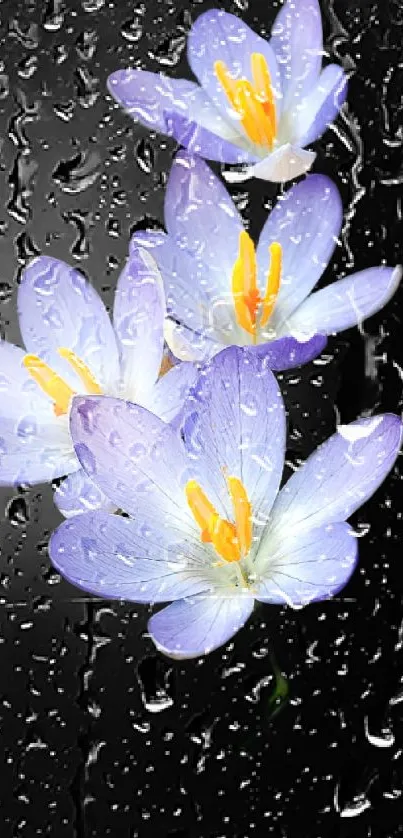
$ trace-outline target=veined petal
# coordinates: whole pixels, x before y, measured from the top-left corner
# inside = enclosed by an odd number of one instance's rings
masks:
[[[296,335],[310,335],[318,330],[325,334],[330,334],[342,331],[358,324],[384,307],[397,290],[402,276],[402,269],[398,267],[394,269],[384,266],[365,270],[333,283],[325,288],[309,296],[298,308],[284,324],[284,331]]]
[[[242,482],[253,510],[253,516],[264,526],[277,493],[283,469],[285,448],[285,410],[277,382],[267,365],[253,350],[231,347],[218,354],[201,373],[197,384],[184,409],[186,420],[183,430],[185,445],[191,459],[198,463],[203,489],[219,513],[229,521],[232,515],[232,507],[227,484],[227,476],[238,478]]]
[[[239,213],[225,187],[205,162],[183,151],[177,154],[170,172],[165,198],[165,221],[168,232],[185,251],[206,266],[206,275],[200,279],[211,297],[222,291],[229,296],[231,288],[231,278],[239,247],[239,236],[244,227]]]
[[[128,399],[141,404],[151,390],[158,377],[162,359],[164,339],[163,334],[165,311],[164,293],[161,275],[155,262],[147,250],[139,249],[132,254],[119,278],[115,296],[113,316],[114,327],[119,344],[120,354],[122,394]]]
[[[272,29],[270,44],[275,52],[281,77],[281,83],[283,98],[283,111],[289,110],[309,92],[317,80],[321,69],[323,50],[323,43],[321,13],[318,0],[286,0],[275,20]]]
[[[191,387],[195,384],[198,374],[196,367],[192,363],[180,362],[166,373],[156,384],[150,393],[147,401],[143,401],[143,406],[166,422],[172,422],[178,415],[182,411],[184,403],[189,394]]]
[[[78,467],[68,430],[67,422],[57,418],[54,412],[52,403],[37,386],[22,363],[25,354],[22,349],[6,342],[0,342],[0,485],[15,485],[19,483],[36,484],[54,479],[70,472]]]
[[[216,108],[204,91],[196,83],[181,79],[171,79],[165,76],[135,69],[128,69],[115,72],[108,79],[108,90],[130,116],[149,128],[173,137],[191,150],[225,162],[241,162],[249,157],[247,150],[242,150],[239,146],[242,141],[236,126],[232,126]],[[195,146],[201,147],[199,152]]]
[[[257,249],[260,288],[264,294],[269,260],[269,247],[275,241],[281,245],[283,258],[280,288],[270,325],[277,330],[308,295],[320,278],[331,258],[341,229],[343,213],[341,200],[338,190],[331,180],[325,176],[313,174],[287,191],[274,207],[263,228]],[[320,327],[316,332],[324,332]]]
[[[186,528],[186,521],[191,522],[191,529],[196,530],[185,498],[184,488],[187,478],[188,466],[182,441],[171,427],[142,407],[121,400],[105,397],[76,397],[73,401],[70,419],[71,432],[77,456],[86,473],[118,508],[133,516],[140,516],[142,510],[147,510],[147,516],[165,513],[180,526]]]
[[[326,67],[321,74],[317,83],[310,93],[301,103],[293,115],[294,131],[299,143],[304,147],[314,142],[323,134],[336,118],[347,97],[347,78],[342,68],[332,63]]]
[[[317,449],[301,467],[290,478],[279,494],[272,510],[272,523],[267,534],[270,545],[274,536],[281,538],[288,532],[307,530],[347,519],[362,505],[367,501],[381,484],[393,466],[400,449],[402,432],[402,424],[399,418],[391,413],[360,420],[338,428],[338,432]]]
[[[211,584],[204,572],[201,560],[202,546],[166,529],[121,517],[102,512],[81,515],[63,523],[52,535],[49,547],[49,552],[52,562],[58,571],[73,584],[91,593],[105,598],[122,599],[138,602],[164,602],[208,590]]]
[[[78,470],[71,474],[56,488],[53,499],[55,504],[61,513],[65,518],[69,518],[81,514],[96,510],[105,510],[109,512],[113,512],[117,509],[113,504],[87,475],[83,469],[78,467]]]
[[[210,160],[228,164],[252,164],[259,158],[244,147],[244,143],[232,129],[227,130],[232,139],[227,139],[222,135],[226,132],[222,129],[220,135],[217,130],[222,127],[218,123],[216,131],[206,127],[199,121],[200,117],[196,116],[192,119],[185,117],[181,114],[174,111],[165,113],[166,119],[167,133],[192,154],[200,156]],[[213,123],[213,119],[208,122]]]
[[[105,307],[98,294],[82,274],[63,262],[47,256],[41,256],[34,259],[23,272],[17,301],[21,333],[28,352],[38,355],[75,390],[83,391],[83,384],[66,361],[56,351],[61,347],[71,350],[86,364],[100,386],[107,390],[115,385],[119,376],[118,350],[113,329]]]
[[[316,358],[322,352],[325,347],[327,342],[326,337],[320,334],[316,334],[306,341],[301,342],[292,337],[285,337],[250,348],[272,371],[281,371],[294,368],[305,364]]]
[[[287,143],[279,146],[277,149],[257,163],[246,170],[243,177],[237,177],[239,181],[248,179],[254,177],[271,182],[282,183],[296,178],[308,172],[313,164],[316,154],[306,150],[296,144]],[[231,179],[230,173],[226,173],[225,176],[230,183]]]
[[[288,528],[283,532],[281,543],[274,553],[270,555],[270,539],[262,542],[256,562],[260,569],[256,595],[258,600],[272,604],[287,604],[294,608],[316,601],[326,599],[338,593],[347,583],[355,568],[358,556],[358,543],[348,523],[332,523],[300,533]]]
[[[210,340],[216,342],[221,340],[221,331],[231,336],[235,329],[232,299],[230,308],[220,287],[221,279],[195,255],[191,255],[172,237],[156,231],[140,231],[132,237],[130,245],[132,254],[137,244],[148,251],[156,262],[164,283],[167,311],[171,319]],[[165,330],[167,334],[167,326],[165,322]]]
[[[148,630],[158,650],[174,659],[187,659],[206,654],[226,643],[247,621],[253,611],[253,598],[247,595],[222,598],[217,595],[208,596],[202,594],[193,598],[176,602],[152,616],[148,624]]]
[[[269,68],[271,80],[276,96],[276,106],[279,114],[281,109],[280,86],[280,78],[275,55],[269,43],[254,32],[239,18],[222,10],[213,9],[200,15],[193,25],[188,37],[188,60],[191,68],[211,100],[220,112],[239,130],[239,119],[230,106],[224,90],[217,77],[214,69],[215,61],[223,61],[233,79],[251,79],[251,54],[256,53],[263,55]]]

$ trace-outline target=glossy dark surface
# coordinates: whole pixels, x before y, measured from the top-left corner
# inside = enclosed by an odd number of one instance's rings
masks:
[[[397,838],[402,835],[403,761],[403,585],[401,533],[403,502],[401,459],[383,486],[352,522],[362,534],[359,567],[347,588],[335,600],[296,611],[262,606],[232,644],[204,659],[177,664],[157,654],[145,633],[149,608],[88,599],[52,572],[46,550],[49,533],[59,522],[50,487],[1,492],[0,803],[1,837],[112,838],[254,838]],[[185,54],[186,34],[193,20],[211,3],[162,1],[133,5],[122,0],[50,0],[0,1],[0,166],[1,338],[19,342],[14,299],[20,271],[32,256],[43,251],[80,267],[110,303],[133,230],[162,223],[164,189],[175,144],[134,125],[105,92],[107,74],[129,64],[178,76],[188,75]],[[366,266],[402,261],[402,205],[403,162],[401,45],[403,34],[403,7],[400,0],[322,0],[328,55],[351,72],[348,109],[320,142],[314,169],[332,176],[344,196],[345,222],[341,243],[322,282]],[[402,412],[402,335],[403,291],[364,327],[330,340],[326,353],[315,363],[280,377],[290,413],[289,462],[295,464],[335,430],[335,424],[384,410]],[[231,188],[235,198],[257,236],[277,189],[261,181]],[[240,15],[260,32],[267,32],[279,3],[237,0],[219,6]],[[285,703],[275,707],[276,669],[284,675],[278,689]]]

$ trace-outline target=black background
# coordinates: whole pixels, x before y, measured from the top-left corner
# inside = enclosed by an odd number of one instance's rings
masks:
[[[149,838],[252,838],[256,835],[284,838],[396,838],[403,835],[403,726],[402,461],[354,521],[361,534],[359,567],[349,585],[335,600],[298,611],[262,607],[232,643],[205,659],[180,663],[159,656],[145,633],[149,608],[87,598],[52,572],[46,550],[49,533],[59,522],[50,487],[1,492],[0,773],[0,838],[50,835],[59,838]],[[81,267],[110,304],[132,230],[163,223],[163,195],[175,144],[134,125],[104,92],[107,74],[128,64],[190,78],[185,56],[186,34],[193,20],[212,3],[147,0],[134,6],[124,0],[0,1],[0,159],[1,337],[19,342],[15,310],[16,290],[21,269],[32,256],[42,251]],[[348,108],[320,142],[314,170],[329,173],[342,192],[346,213],[341,243],[323,281],[369,266],[402,261],[403,107],[402,0],[322,0],[327,49],[332,60],[342,63],[351,75]],[[306,368],[280,377],[290,414],[289,461],[295,463],[334,431],[336,423],[383,410],[401,411],[403,369],[401,328],[403,291],[385,309],[361,328],[332,339],[321,358]],[[231,189],[255,236],[276,193],[273,186],[257,180]],[[240,15],[260,32],[268,32],[279,2],[235,0],[219,6]],[[288,683],[288,701],[273,715],[276,665]]]

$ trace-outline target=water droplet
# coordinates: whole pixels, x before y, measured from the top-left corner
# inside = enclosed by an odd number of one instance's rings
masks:
[[[73,194],[82,192],[94,184],[100,175],[100,170],[101,158],[99,152],[94,149],[79,152],[71,158],[66,160],[61,160],[53,171],[53,179],[60,187],[64,192]]]
[[[174,700],[172,696],[173,684],[173,670],[171,666],[167,668],[165,662],[160,658],[156,656],[150,656],[145,658],[138,664],[137,675],[141,691],[142,700],[145,708],[150,712],[155,713],[161,712],[173,706]]]
[[[25,526],[29,520],[29,516],[27,504],[25,498],[17,496],[12,498],[8,504],[6,509],[6,513],[11,523],[15,526]]]

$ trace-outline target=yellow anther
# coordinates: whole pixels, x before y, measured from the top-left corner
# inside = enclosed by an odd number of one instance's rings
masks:
[[[218,555],[228,563],[240,561],[249,552],[252,540],[251,508],[246,491],[241,481],[234,477],[227,477],[227,483],[234,509],[235,524],[220,517],[215,508],[195,479],[188,481],[185,488],[186,498],[196,522],[200,529],[200,537],[202,542],[211,542]]]
[[[242,555],[247,555],[250,549],[252,541],[252,532],[251,505],[248,498],[246,490],[242,482],[238,478],[230,476],[226,478],[228,487],[232,501],[234,512],[238,541]]]
[[[270,266],[267,278],[266,292],[264,298],[261,295],[257,283],[257,266],[255,248],[252,240],[246,231],[242,231],[239,235],[239,251],[232,273],[232,293],[236,318],[238,325],[251,335],[254,343],[255,341],[260,310],[260,326],[265,326],[274,308],[280,287],[282,264],[282,246],[277,242],[273,242],[270,246]]]
[[[47,396],[53,401],[55,416],[61,416],[67,414],[72,398],[76,393],[52,368],[36,355],[28,354],[23,357],[23,364],[33,379]],[[102,390],[86,364],[71,350],[62,347],[57,350],[59,355],[67,360],[81,380],[86,393],[91,394],[101,394]]]
[[[236,80],[231,77],[227,67],[223,61],[216,61],[214,65],[214,71],[231,107],[236,113],[248,138],[254,143],[271,150],[276,136],[277,126],[275,102],[270,73],[264,56],[259,53],[251,53],[251,69],[252,81],[245,79]]]
[[[66,348],[62,347],[58,349],[58,353],[62,358],[66,359],[81,380],[88,394],[102,394],[102,391],[98,383],[86,364],[72,351]]]
[[[260,295],[257,286],[257,270],[256,257],[254,245],[252,240],[246,231],[241,231],[239,238],[239,253],[233,269],[232,278],[232,292],[237,320],[240,326],[253,336],[256,334],[256,317],[258,308],[260,301]]]
[[[278,242],[274,242],[269,246],[270,258],[270,266],[267,278],[267,283],[265,296],[263,301],[261,318],[260,322],[260,326],[264,327],[273,311],[277,298],[280,287],[282,264],[282,247]]]
[[[67,385],[61,377],[57,374],[43,361],[38,356],[31,354],[27,354],[23,360],[23,364],[33,379],[50,398],[54,403],[54,411],[57,416],[67,414],[71,399],[74,395],[74,391]]]
[[[237,111],[237,82],[230,77],[226,66],[223,61],[216,61],[214,65],[215,74],[225,93],[232,107]]]
[[[276,116],[276,110],[272,85],[270,74],[266,60],[262,54],[254,52],[251,56],[251,67],[254,86],[258,97],[263,106],[263,108],[270,121],[272,136],[273,139],[277,133]]]

